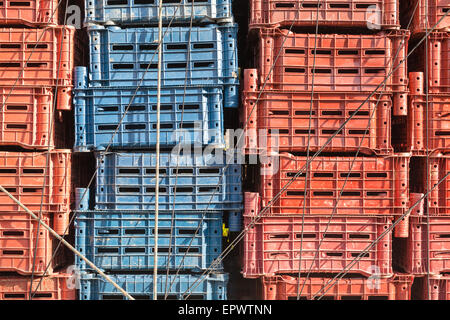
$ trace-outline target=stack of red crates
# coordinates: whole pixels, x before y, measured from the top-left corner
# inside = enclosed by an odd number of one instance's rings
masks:
[[[409,210],[409,183],[410,153],[395,153],[391,140],[392,116],[406,117],[408,113],[408,75],[406,59],[410,32],[400,28],[398,1],[387,0],[369,1],[347,1],[251,0],[250,35],[254,40],[254,68],[244,71],[242,123],[247,125],[245,146],[247,155],[260,155],[259,192],[246,193],[244,257],[242,274],[247,278],[260,278],[262,299],[316,299],[323,295],[322,299],[410,299],[413,275],[393,270],[393,238],[409,239],[409,215],[391,231],[394,222]],[[334,276],[345,270],[347,274],[333,286],[329,285]],[[319,34],[314,33],[316,22],[319,26]],[[318,157],[311,158],[319,150]]]
[[[39,216],[60,235],[66,235],[69,221],[71,184],[71,151],[65,149],[64,119],[71,107],[72,73],[74,65],[74,42],[75,28],[58,25],[58,0],[16,2],[8,0],[1,2],[0,27],[0,184],[26,207]],[[75,291],[67,286],[69,274],[53,271],[65,267],[64,255],[58,254],[53,257],[56,242],[51,234],[3,192],[0,195],[0,274],[0,300],[11,299],[21,300],[36,299],[75,299]]]
[[[411,37],[414,44],[424,38],[428,32],[432,31],[418,48],[411,61],[409,69],[410,91],[407,116],[397,118],[395,122],[404,128],[400,135],[401,139],[395,149],[411,152],[413,156],[411,160],[411,195],[410,204],[414,205],[429,192],[429,195],[415,207],[410,218],[410,230],[408,238],[398,242],[398,253],[394,262],[401,269],[415,276],[418,282],[416,297],[427,300],[450,300],[450,183],[448,178],[439,183],[450,171],[450,32],[450,15],[446,13],[450,10],[450,2],[446,0],[420,0],[411,2],[405,12],[408,19],[412,18]]]

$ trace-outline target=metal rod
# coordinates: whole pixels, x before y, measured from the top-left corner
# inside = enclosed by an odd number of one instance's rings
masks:
[[[46,229],[56,238],[61,242],[84,261],[100,275],[104,278],[116,288],[127,298],[131,300],[135,300],[134,298],[118,285],[108,276],[105,274],[89,260],[82,254],[67,242],[64,238],[59,235],[30,210],[26,207],[18,200],[7,191],[4,187],[0,185],[0,191],[4,192],[5,194],[15,202],[31,216],[41,225]]]
[[[159,179],[160,157],[160,124],[161,90],[162,56],[162,9],[163,1],[159,1],[159,11],[158,16],[159,20],[158,31],[158,42],[159,46],[158,57],[158,67],[157,90],[157,110],[156,141],[156,169],[155,180],[156,178],[155,187],[155,213],[154,244],[154,253],[153,294],[153,300],[157,300],[157,291],[158,255],[158,231],[159,209]]]

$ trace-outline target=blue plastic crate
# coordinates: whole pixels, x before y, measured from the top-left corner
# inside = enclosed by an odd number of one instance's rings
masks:
[[[158,300],[164,300],[167,291],[167,300],[182,300],[186,299],[199,300],[227,300],[227,292],[228,274],[222,273],[212,273],[208,276],[203,276],[192,274],[183,274],[175,275],[170,273],[168,277],[164,274],[158,275],[158,283],[157,288]],[[81,273],[79,296],[80,300],[125,300],[126,298],[112,285],[99,275],[91,274]],[[147,299],[149,300],[153,298],[153,275],[131,274],[114,274],[109,277],[136,299]],[[166,291],[166,287],[171,289]],[[187,299],[188,293],[190,295]]]
[[[224,107],[238,107],[238,91],[237,34],[237,28],[235,24],[227,26],[212,26],[193,27],[191,31],[188,27],[171,27],[168,31],[164,29],[162,72],[161,76],[162,86],[203,86],[208,85],[223,86],[224,102]],[[157,86],[158,56],[157,52],[158,28],[130,28],[124,29],[114,26],[91,26],[88,30],[90,41],[90,58],[89,87],[140,86]]]
[[[103,23],[111,21],[117,24],[125,25],[128,24],[142,24],[149,25],[158,23],[159,4],[159,0],[150,1],[146,0],[90,0],[86,2],[86,22]],[[180,1],[169,3],[164,3],[162,15],[164,24],[168,23],[174,19],[174,23],[189,22],[192,18],[194,22],[210,22],[220,23],[230,21],[232,17],[232,13],[231,0],[211,0],[195,1],[194,3],[190,0],[180,0]],[[193,4],[194,10],[191,9]]]
[[[133,212],[115,211],[111,212],[93,211],[82,212],[78,211],[76,218],[76,248],[98,267],[106,271],[116,272],[121,271],[145,271],[154,269],[154,237],[155,227],[154,212]],[[158,235],[158,268],[163,269],[199,272],[208,268],[222,252],[222,213],[210,213],[194,212],[190,213],[178,212],[172,216],[172,212],[159,212]],[[77,257],[76,264],[82,270],[90,269],[83,260]],[[221,263],[214,269],[219,270],[224,269]]]
[[[164,210],[188,211],[195,210],[222,211],[239,211],[243,208],[241,165],[237,164],[231,164],[225,169],[226,158],[219,164],[211,163],[214,158],[211,154],[199,155],[192,154],[180,155],[169,153],[161,153],[160,164],[159,209]],[[155,210],[155,193],[156,153],[130,153],[120,152],[116,153],[96,154],[98,168],[95,201],[95,210]],[[178,164],[178,175],[176,174],[177,162]]]
[[[103,150],[109,145],[113,148],[130,149],[149,148],[155,146],[157,137],[156,130],[156,105],[157,101],[156,88],[152,87],[142,87],[138,91],[133,87],[97,88],[86,88],[86,67],[77,67],[76,72],[76,86],[74,92],[75,126],[76,131],[75,146],[75,151]],[[161,109],[160,118],[161,122],[160,139],[160,145],[170,146],[182,143],[206,145],[211,144],[219,146],[224,146],[224,139],[222,97],[222,89],[218,87],[205,87],[163,87],[161,93]],[[128,108],[125,118],[123,116]],[[117,125],[121,123],[118,130]]]

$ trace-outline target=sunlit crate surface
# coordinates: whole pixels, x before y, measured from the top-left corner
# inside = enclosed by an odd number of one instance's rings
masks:
[[[71,202],[71,150],[53,150],[48,153],[40,152],[8,152],[4,151],[0,152],[0,184],[17,199],[30,210],[36,213],[42,212],[53,215],[53,225],[55,229],[59,234],[63,234],[67,227]],[[24,209],[11,199],[4,193],[0,193],[0,210],[4,212],[9,211],[25,212]]]
[[[36,0],[22,1],[6,0],[1,2],[0,11],[0,24],[9,25],[26,25],[32,27],[37,27],[41,26],[54,25],[58,24],[59,9],[58,6],[58,0]]]
[[[164,210],[188,211],[193,210],[219,211],[226,210],[242,210],[242,186],[241,165],[233,162],[227,166],[225,156],[216,162],[212,154],[186,154],[180,155],[168,153],[161,153],[160,162],[159,209]],[[120,153],[97,154],[98,171],[95,192],[95,210],[155,210],[155,189],[156,153]]]
[[[278,26],[289,27],[292,25],[299,27],[310,27],[315,25],[317,20],[320,26],[337,27],[348,27],[369,29],[396,28],[400,27],[398,0],[334,0],[320,1],[286,0],[250,0],[250,27],[255,28],[263,26],[267,26],[274,27]]]
[[[103,23],[111,21],[121,25],[133,25],[137,24],[154,25],[158,23],[159,9],[159,0],[145,1],[147,0],[90,0],[86,2],[86,22]],[[189,23],[191,20],[196,23],[203,22],[221,22],[230,21],[232,17],[231,6],[231,0],[205,0],[201,1],[182,0],[178,1],[163,1],[162,15],[163,23],[170,23],[171,21]]]
[[[370,92],[315,92],[284,90],[265,90],[261,92],[257,82],[257,70],[253,69],[244,70],[244,88],[242,94],[242,105],[241,118],[242,128],[246,123],[246,150],[247,154],[264,153],[268,150],[292,152],[305,152],[309,150],[315,152],[323,148],[323,152],[360,152],[360,154],[389,154],[394,152],[391,143],[391,129],[392,97],[388,94],[380,95],[376,94],[369,98]],[[345,127],[338,131],[347,120]],[[328,141],[333,136],[332,141]]]
[[[75,126],[76,132],[75,147],[76,151],[85,151],[90,149],[101,150],[109,147],[127,149],[144,149],[156,146],[157,134],[156,130],[157,120],[157,87],[115,87],[107,88],[95,87],[87,88],[86,84],[87,77],[85,67],[76,68],[77,84],[74,94]],[[163,87],[161,93],[161,108],[160,119],[161,123],[160,138],[160,145],[172,146],[182,143],[205,145],[213,144],[219,146],[224,144],[224,137],[222,88],[215,86],[189,87]]]
[[[36,276],[31,283],[31,277],[15,276],[0,276],[0,300],[76,300],[76,292],[75,288],[73,275],[62,273],[42,278]]]
[[[22,275],[28,275],[32,274],[39,275],[43,275],[52,257],[53,249],[52,238],[47,230],[43,227],[39,227],[39,234],[37,234],[38,230],[38,222],[26,212],[0,212],[0,272],[16,272]],[[44,223],[52,227],[49,214],[44,214],[40,217]],[[53,264],[50,264],[46,274],[51,274],[53,269]]]
[[[99,211],[86,212],[78,211],[76,218],[76,248],[101,269],[117,272],[122,271],[152,270],[155,265],[154,255],[155,233],[155,212],[138,212],[134,213],[114,211],[103,212]],[[170,212],[159,212],[158,235],[158,267],[164,269],[198,271],[208,268],[222,251],[222,213],[212,213],[204,214],[200,211],[190,213],[178,211],[175,215]],[[83,270],[90,269],[82,259],[76,258],[77,265]],[[218,263],[217,270],[223,269],[222,265]]]
[[[395,263],[401,268],[409,273],[419,275],[427,275],[428,273],[434,276],[448,274],[450,271],[450,216],[432,216],[428,218],[424,216],[415,216],[410,218],[410,237],[402,240],[398,247],[397,254],[393,256]]]
[[[311,300],[315,299],[328,300],[411,300],[411,287],[415,276],[409,275],[401,275],[396,275],[391,278],[374,279],[362,278],[343,278],[335,282],[332,277],[328,278],[324,277],[304,277],[300,278],[288,276],[263,277],[261,280],[262,286],[261,299],[266,300],[297,300],[297,295],[302,300]]]
[[[53,117],[54,99],[54,89],[47,87],[29,87],[18,86],[14,87],[0,87],[0,146],[19,146],[26,149],[45,149],[52,148],[62,143],[62,138],[59,121]],[[56,110],[59,111],[59,104],[56,104]],[[63,110],[67,106],[63,106]]]
[[[319,156],[310,162],[307,169],[306,165],[307,161],[306,156],[297,156],[287,153],[282,153],[278,156],[269,157],[266,163],[261,165],[261,182],[260,186],[261,204],[264,208],[280,192],[280,196],[271,203],[269,214],[302,214],[304,206],[307,214],[317,214],[321,215],[334,214],[380,215],[401,215],[408,210],[409,194],[408,196],[410,154],[398,154],[394,156],[380,157],[357,157]],[[293,179],[298,172],[298,177]],[[289,186],[285,187],[289,182]]]
[[[227,300],[227,292],[228,274],[220,273],[211,273],[210,275],[202,277],[194,274],[169,274],[168,276],[161,274],[157,276],[157,295],[158,300],[168,299],[173,300],[182,300],[186,299],[197,300]],[[119,291],[103,278],[97,275],[81,273],[81,276],[79,296],[80,300],[125,300],[125,298]],[[153,274],[115,274],[108,276],[132,296],[136,299],[143,300],[149,300],[153,299]]]
[[[222,86],[224,91],[224,107],[237,107],[238,101],[238,88],[237,25],[232,24],[223,26],[211,25],[191,28],[185,27],[173,27],[163,30],[163,55],[161,79],[163,86],[178,86],[191,85],[196,86],[213,85]],[[88,29],[90,45],[89,87],[132,86],[157,86],[158,55],[157,50],[158,28],[130,28],[124,29],[114,26],[105,27],[97,26],[92,26]]]
[[[6,86],[51,87],[58,86],[57,96],[59,107],[66,106],[65,109],[70,109],[72,82],[73,80],[72,74],[75,63],[79,58],[74,54],[75,49],[79,52],[81,48],[75,48],[75,26],[50,26],[43,29],[0,28],[0,64],[2,68],[0,71],[0,86]]]
[[[405,115],[407,110],[408,79],[406,57],[408,50],[409,31],[405,30],[356,35],[352,34],[318,34],[320,35],[297,33],[281,29],[266,29],[258,29],[258,42],[254,49],[254,63],[258,71],[258,85],[265,85],[265,89],[310,91],[369,92],[376,90],[381,93],[393,94],[394,115]]]
[[[357,274],[367,277],[373,273],[373,268],[377,268],[377,274],[383,277],[389,277],[393,275],[392,260],[392,234],[388,231],[373,247],[369,246],[392,226],[392,217],[382,216],[381,217],[356,215],[349,216],[339,215],[332,217],[325,215],[289,215],[263,216],[256,220],[261,212],[256,210],[246,210],[244,217],[244,229],[249,229],[244,238],[242,262],[242,273],[245,278],[257,278],[261,276],[273,276],[279,274],[298,274],[300,268],[303,272],[324,273],[338,273],[352,263],[352,268],[347,269],[350,274]]]

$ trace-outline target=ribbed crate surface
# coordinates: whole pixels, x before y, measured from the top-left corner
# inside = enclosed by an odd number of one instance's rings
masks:
[[[265,89],[295,90],[308,91],[313,91],[370,92],[376,89],[380,92],[394,94],[394,105],[406,113],[408,85],[406,57],[408,49],[409,32],[404,30],[371,34],[321,34],[317,35],[297,33],[278,29],[259,29],[259,42],[255,49],[254,61],[259,73],[258,84],[266,84]]]
[[[164,29],[162,72],[162,86],[178,86],[191,85],[198,86],[211,85],[224,86],[224,107],[237,107],[238,93],[237,34],[237,26],[233,25],[219,26],[214,25],[190,28],[186,27],[172,27],[168,30]],[[158,56],[157,52],[158,28],[130,28],[124,29],[114,26],[107,27],[91,26],[88,30],[90,42],[90,79],[89,86],[157,86]]]
[[[289,27],[292,25],[300,27],[309,27],[314,26],[318,22],[320,26],[337,27],[347,27],[372,29],[391,28],[397,28],[400,26],[399,15],[398,0],[338,0],[316,1],[292,0],[250,0],[250,27],[255,28],[263,26],[269,26],[273,27],[280,26]]]
[[[0,276],[0,300],[76,300],[76,290],[67,284],[72,282],[71,275],[62,273],[42,278],[35,277],[31,283],[31,277],[7,276]],[[30,289],[32,289],[32,294],[30,298]]]
[[[404,13],[408,20],[412,18],[411,29],[414,34],[420,36],[433,29],[436,30],[443,30],[448,31],[450,27],[450,15],[445,16],[450,8],[450,4],[448,0],[411,0],[402,2]]]
[[[35,213],[39,212],[53,214],[53,226],[58,233],[62,234],[67,227],[71,202],[70,196],[71,190],[71,150],[55,150],[48,153],[38,152],[29,153],[25,152],[0,152],[0,184],[17,199],[30,210]],[[4,193],[0,193],[0,211],[14,211],[23,212],[25,211]]]
[[[6,0],[1,2],[0,7],[0,24],[11,25],[26,25],[32,27],[55,25],[58,23],[59,10],[58,5],[58,0],[34,0],[22,1]]]
[[[414,161],[415,166],[414,173],[414,182],[413,186],[418,195],[424,196],[426,193],[427,196],[423,202],[426,202],[423,206],[427,214],[431,216],[450,216],[450,180],[444,178],[450,171],[450,156],[446,155],[432,155],[428,157],[417,157]],[[410,205],[414,205],[416,203],[411,201]]]
[[[427,218],[423,217],[414,216],[410,218],[410,237],[402,241],[397,251],[397,254],[393,256],[397,265],[407,272],[412,274],[423,275],[429,273],[433,275],[448,274],[450,271],[450,217],[446,216],[439,217],[435,216]]]
[[[111,21],[121,25],[129,24],[131,25],[138,24],[153,25],[158,23],[159,10],[159,0],[94,0],[86,3],[86,22],[104,23]],[[201,1],[182,0],[178,1],[164,1],[162,11],[163,23],[170,23],[171,21],[189,23],[191,19],[195,22],[217,22],[230,21],[232,17],[232,13],[231,0],[203,0]]]
[[[200,275],[190,274],[169,275],[168,277],[164,274],[158,275],[158,280],[157,288],[158,300],[168,299],[169,300],[182,300],[186,299],[197,300],[226,300],[227,296],[227,292],[228,274],[220,274],[211,273],[210,275],[202,277]],[[97,275],[87,274],[81,274],[80,300],[124,300],[125,298],[117,289],[104,279]],[[151,300],[153,297],[153,274],[114,274],[109,277],[136,299],[145,300]]]
[[[142,87],[138,89],[134,87],[94,88],[86,88],[85,83],[86,68],[77,68],[78,85],[75,90],[74,102],[76,135],[75,150],[82,151],[89,149],[101,150],[108,147],[126,149],[144,149],[156,146],[157,134],[156,130],[157,120],[157,87]],[[187,87],[163,87],[161,93],[161,108],[160,119],[161,123],[160,136],[160,145],[171,146],[183,143],[202,145],[214,144],[219,146],[224,144],[223,106],[222,91],[221,87],[196,87],[191,86]]]
[[[430,34],[426,42],[425,42],[418,48],[417,55],[419,60],[417,66],[416,64],[415,69],[424,73],[424,74],[428,74],[428,78],[425,78],[425,88],[428,88],[428,94],[450,94],[450,32],[435,32]],[[450,13],[448,16],[450,21]],[[413,95],[414,91],[411,92]]]
[[[359,150],[361,154],[388,154],[394,152],[391,143],[391,119],[392,101],[390,95],[375,95],[368,99],[370,92],[310,92],[271,90],[260,92],[256,83],[257,73],[255,69],[249,69],[244,71],[244,85],[241,121],[244,125],[249,117],[246,133],[246,152],[251,154],[256,153],[264,153],[269,149],[291,152],[317,151],[325,146],[324,152],[355,152]],[[344,127],[336,136],[338,129],[351,117]],[[334,135],[330,143],[327,141]]]
[[[244,217],[244,228],[250,228],[244,239],[243,266],[242,272],[245,278],[256,278],[262,276],[272,276],[278,274],[298,274],[300,268],[302,272],[323,273],[338,273],[345,269],[348,273],[370,276],[376,267],[379,276],[388,277],[392,275],[392,254],[391,233],[388,233],[377,242],[373,247],[368,247],[377,239],[392,225],[392,218],[388,217],[360,216],[336,216],[331,219],[327,216],[305,215],[303,220],[301,216],[278,215],[274,216],[264,216],[257,221],[252,228],[250,225],[259,212],[255,212]]]
[[[270,212],[274,214],[303,214],[304,205],[307,214],[336,214],[401,215],[409,208],[408,204],[409,166],[410,156],[406,154],[384,157],[317,157],[309,163],[308,177],[306,180],[306,166],[307,160],[305,156],[296,156],[286,153],[281,153],[279,157],[273,157],[265,164],[261,165],[262,174],[260,187],[262,204],[263,208],[281,191],[280,197],[271,204]],[[294,176],[300,172],[299,176],[294,180]],[[288,183],[288,187],[284,189]]]
[[[0,272],[16,272],[22,275],[30,274],[34,272],[35,275],[42,275],[51,260],[53,251],[52,239],[48,231],[42,227],[39,228],[39,234],[37,236],[38,222],[27,213],[23,212],[0,212]],[[45,214],[41,217],[43,222],[51,227],[49,215]],[[53,269],[53,264],[50,264],[47,274],[51,274]],[[36,239],[38,239],[37,246],[36,246]],[[33,260],[35,262],[33,269]]]
[[[265,300],[297,300],[298,294],[301,300],[311,300],[320,298],[322,300],[410,300],[411,296],[411,287],[415,276],[407,275],[396,275],[391,278],[374,279],[360,278],[344,278],[334,282],[332,277],[328,278],[324,277],[309,277],[308,279],[305,277],[300,278],[289,276],[264,277],[261,279],[262,285],[261,299]]]
[[[422,287],[422,293],[421,298],[424,300],[428,300],[429,297],[431,301],[432,300],[450,300],[450,278],[447,274],[447,276],[430,276],[429,288],[427,291],[426,284],[426,277],[422,278],[423,279],[422,283],[424,283],[424,287]]]
[[[155,233],[155,221],[154,212],[103,212],[99,211],[89,212],[78,211],[76,219],[76,248],[101,269],[115,271],[127,271],[152,270],[155,265],[154,255]],[[180,211],[172,215],[172,212],[159,212],[158,235],[158,267],[162,269],[199,271],[208,268],[222,251],[222,213],[209,213],[204,215],[200,212],[185,213]],[[84,270],[88,268],[82,259],[76,258],[77,265]],[[221,263],[216,269],[222,269]]]
[[[225,166],[226,157],[214,164],[214,155],[202,155],[186,154],[180,155],[169,153],[161,153],[160,160],[159,210],[189,211],[194,210],[219,211],[224,210],[242,210],[242,202],[241,166],[235,163]],[[95,210],[154,210],[155,198],[156,153],[117,153],[97,154],[98,170],[95,199]]]
[[[55,26],[42,29],[0,28],[0,86],[27,86],[40,87],[45,86],[49,87],[58,85],[58,105],[63,106],[70,107],[70,98],[73,79],[72,74],[76,58],[74,53],[75,29],[73,26]],[[77,52],[81,49],[77,47]]]
[[[5,146],[18,146],[29,149],[46,149],[55,145],[55,138],[57,138],[55,121],[52,125],[53,98],[53,89],[44,87],[36,88],[21,87],[1,87],[0,90],[0,120],[0,145]],[[52,135],[49,129],[52,128]]]

